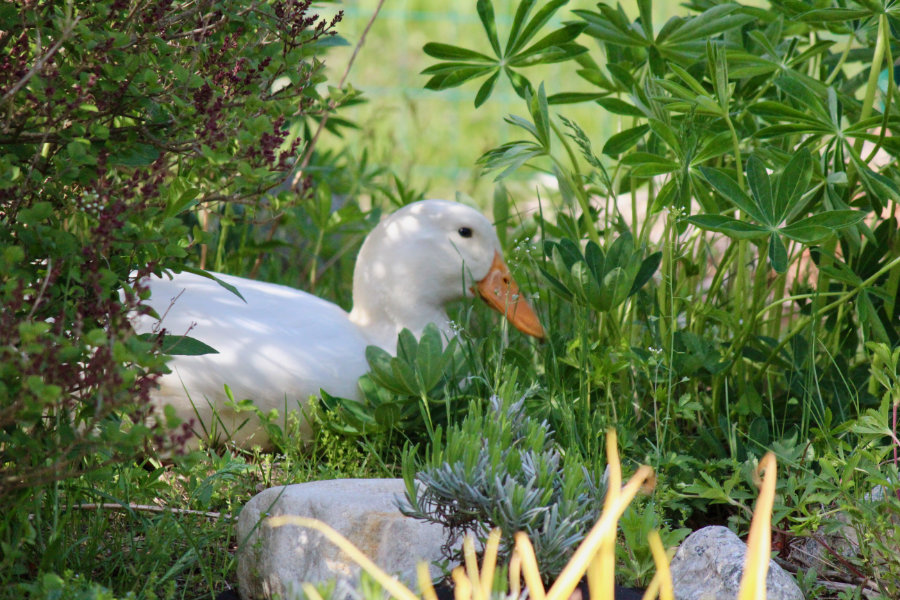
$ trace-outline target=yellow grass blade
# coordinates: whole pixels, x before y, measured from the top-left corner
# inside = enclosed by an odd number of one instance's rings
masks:
[[[514,598],[518,598],[521,592],[521,558],[517,550],[513,550],[510,560],[508,576],[509,576],[509,595]]]
[[[481,576],[481,591],[482,597],[486,600],[490,600],[492,589],[498,551],[501,538],[501,529],[495,528],[490,533],[485,544],[484,555]]]
[[[757,469],[758,474],[764,472],[760,492],[754,512],[748,537],[748,550],[738,596],[738,600],[766,600],[766,579],[770,561],[771,543],[771,521],[777,478],[777,465],[774,453],[768,452],[761,460]]]
[[[658,570],[657,572],[651,580],[644,592],[642,596],[642,600],[654,600],[658,597],[660,586],[660,575]]]
[[[467,534],[464,539],[463,544],[463,550],[466,574],[471,586],[471,591],[473,600],[483,600],[482,595],[481,579],[479,573],[475,548],[474,538],[471,534]]]
[[[465,571],[463,567],[457,567],[451,572],[451,576],[454,587],[454,600],[471,600],[471,584],[469,580],[465,575]]]
[[[600,548],[592,562],[595,573],[591,578],[594,586],[590,588],[592,598],[607,599],[613,600],[614,595],[615,573],[615,552],[616,532],[617,528],[614,524],[603,537]],[[614,429],[608,429],[606,440],[607,464],[607,492],[604,504],[604,513],[612,510],[615,503],[619,496],[622,485],[622,477],[620,461],[617,446],[617,435]]]
[[[619,518],[637,493],[648,481],[652,481],[654,471],[648,466],[641,466],[623,488],[609,510],[604,510],[600,519],[589,532],[560,574],[547,594],[546,600],[568,600],[580,579],[594,559],[596,553],[600,550],[602,543],[612,529],[614,533]],[[596,590],[590,590],[592,600],[614,600],[611,595],[596,594]],[[604,552],[614,551],[614,548],[603,548]],[[609,560],[610,556],[604,556],[600,560]]]
[[[422,561],[417,564],[417,576],[420,588],[420,594],[424,600],[437,600],[437,596],[431,580],[431,576],[429,571],[428,562]]]
[[[545,600],[545,591],[540,576],[538,565],[533,547],[527,535],[522,532],[515,534],[515,545],[521,559],[521,566],[524,576],[525,582],[528,587],[531,600]]]
[[[657,570],[657,572],[654,578],[659,584],[659,596],[660,600],[674,600],[674,594],[671,573],[669,567],[669,560],[659,533],[656,531],[651,531],[648,535],[648,540]]]
[[[310,518],[287,515],[266,518],[265,523],[272,527],[280,527],[286,525],[293,525],[317,530],[345,553],[364,570],[372,576],[386,591],[399,600],[417,600],[415,594],[398,581],[386,573],[349,541],[338,532],[323,522]]]
[[[308,600],[323,600],[322,597],[313,585],[309,583],[302,583],[301,587],[305,595]]]

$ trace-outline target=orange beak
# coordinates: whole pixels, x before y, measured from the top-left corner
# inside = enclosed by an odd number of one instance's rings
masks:
[[[489,271],[485,277],[474,286],[472,291],[481,296],[487,304],[502,314],[521,332],[540,339],[544,339],[544,330],[536,314],[526,299],[522,297],[517,284],[511,275],[499,252],[495,252],[493,262]]]

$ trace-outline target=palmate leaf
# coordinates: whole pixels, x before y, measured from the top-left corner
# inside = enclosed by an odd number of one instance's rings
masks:
[[[766,215],[762,213],[755,203],[740,187],[737,182],[717,169],[701,166],[699,169],[702,175],[713,188],[755,221],[773,226],[777,223],[772,223],[767,220]]]
[[[574,49],[578,45],[570,46],[570,43],[585,29],[586,24],[575,23],[566,25],[552,32],[521,52],[517,53],[514,57],[509,60],[510,64],[520,64],[529,57],[553,48],[568,46]],[[582,51],[588,51],[585,47]]]
[[[544,25],[549,21],[559,8],[566,4],[569,0],[552,0],[539,10],[524,29],[517,33],[514,40],[511,34],[509,42],[508,40],[506,55],[510,56],[514,55],[529,42]],[[526,3],[532,5],[535,3],[530,1]]]
[[[570,23],[552,31],[524,50],[526,46],[568,0],[550,0],[527,22],[528,17],[536,4],[534,0],[520,1],[505,48],[501,50],[492,0],[478,0],[476,7],[481,22],[494,56],[459,46],[441,43],[427,43],[423,49],[425,53],[443,62],[427,67],[421,74],[432,76],[425,85],[426,89],[441,90],[459,86],[473,79],[486,76],[487,80],[481,84],[475,97],[475,106],[479,107],[488,99],[495,88],[501,71],[506,75],[517,94],[523,98],[534,91],[531,84],[517,69],[534,65],[563,61],[585,53],[587,49],[575,43],[575,39],[588,25],[584,23]]]
[[[603,4],[599,4],[600,14],[586,10],[574,10],[573,12],[588,24],[586,31],[588,35],[615,46],[634,47],[649,47],[652,43],[651,39],[644,37],[637,31],[633,29],[625,16],[612,8]]]
[[[812,157],[808,149],[804,148],[793,156],[784,169],[778,180],[775,191],[776,219],[773,224],[779,224],[784,220],[792,202],[798,201],[808,189],[812,175],[813,164]]]

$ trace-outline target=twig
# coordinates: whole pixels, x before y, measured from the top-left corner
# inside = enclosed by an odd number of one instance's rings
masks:
[[[302,172],[306,169],[311,159],[312,154],[318,139],[328,120],[330,112],[335,108],[336,102],[331,98],[328,105],[328,110],[324,113],[317,129],[307,148],[306,152],[299,166],[295,167],[295,171],[291,179],[290,188],[296,190],[299,184]],[[384,3],[384,0],[379,0],[374,12],[363,31],[357,44],[349,60],[344,73],[339,83],[339,88],[343,89],[345,83],[350,71],[370,29],[378,15]]]
[[[84,503],[71,506],[71,508],[83,510],[112,510],[133,511],[131,510],[150,512],[203,516],[209,518],[231,520],[232,516],[226,513],[199,511],[195,510],[164,507],[153,505],[106,503]]]
[[[76,24],[80,21],[81,17],[77,16],[63,31],[59,40],[44,54],[37,59],[31,69],[14,85],[5,93],[0,101],[4,102],[16,94],[35,74],[41,70],[46,62],[59,50],[62,45],[71,34],[74,29]]]
[[[290,180],[289,189],[296,191],[300,184],[302,174],[308,166],[318,140],[327,123],[330,113],[336,108],[336,103],[333,98],[329,100],[327,109],[323,114],[318,127],[308,145],[305,153],[299,165],[295,166],[292,174],[287,178]],[[373,14],[364,29],[356,45],[338,85],[339,89],[343,89],[350,71],[370,29],[384,4],[384,0],[379,0]],[[262,259],[262,253],[255,260],[249,274],[250,278],[255,278],[261,265]],[[266,238],[269,242],[273,238],[278,222],[274,222]]]
[[[47,273],[43,280],[39,291],[34,300],[33,304],[26,320],[27,321],[31,320],[36,312],[46,290],[52,275],[52,258],[47,258]]]
[[[817,583],[822,586],[836,591],[859,590],[864,597],[874,599],[882,597],[878,590],[874,590],[867,585],[855,583],[845,583],[826,580],[818,580]]]

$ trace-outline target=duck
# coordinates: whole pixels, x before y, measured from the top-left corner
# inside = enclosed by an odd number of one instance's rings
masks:
[[[187,271],[152,276],[144,282],[150,293],[147,303],[157,314],[139,316],[134,326],[138,332],[165,331],[171,335],[187,335],[212,347],[217,353],[173,356],[150,399],[155,408],[182,423],[188,447],[196,447],[198,438],[210,443],[230,442],[239,447],[271,447],[265,427],[247,411],[238,409],[233,400],[249,399],[265,415],[277,409],[279,418],[299,409],[301,438],[309,439],[312,432],[302,409],[323,390],[330,395],[359,401],[363,397],[357,381],[368,371],[365,349],[374,344],[395,355],[399,332],[406,328],[419,338],[428,324],[436,326],[447,340],[456,333],[444,306],[449,302],[467,297],[480,297],[522,333],[543,340],[545,333],[542,323],[510,273],[492,223],[478,210],[457,202],[433,199],[410,203],[383,219],[366,237],[359,250],[353,276],[351,311],[316,296],[287,286],[217,273],[211,278]],[[238,290],[240,297],[221,282]]]

